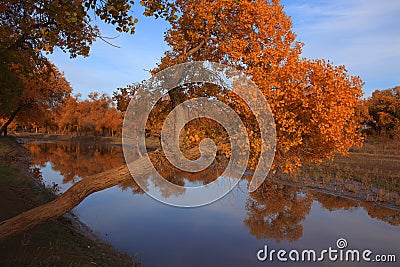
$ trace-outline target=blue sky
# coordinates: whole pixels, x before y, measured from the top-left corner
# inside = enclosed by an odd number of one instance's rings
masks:
[[[298,0],[281,0],[286,12],[292,19],[294,31],[297,35],[298,40],[305,43],[303,50],[303,57],[317,59],[328,59],[338,65],[345,65],[351,75],[359,75],[365,83],[364,89],[365,96],[369,96],[374,89],[383,89],[393,87],[400,84],[400,0],[383,0],[379,2],[372,0],[318,0],[314,1]],[[141,16],[139,7],[135,15],[139,18],[135,35],[119,34],[109,25],[99,24],[102,35],[110,37],[119,36],[110,42],[121,47],[116,48],[99,40],[94,43],[89,57],[85,58],[70,59],[68,55],[56,50],[54,54],[47,56],[64,73],[74,89],[74,93],[80,93],[85,97],[90,92],[96,91],[111,94],[118,87],[122,87],[133,82],[139,82],[150,77],[148,70],[154,68],[164,52],[168,47],[163,40],[163,35],[169,25],[163,21]]]

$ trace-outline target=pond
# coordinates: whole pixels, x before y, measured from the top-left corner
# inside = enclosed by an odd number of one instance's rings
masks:
[[[231,192],[223,198],[211,204],[196,208],[179,208],[160,203],[142,192],[133,182],[117,186],[92,194],[73,210],[80,220],[119,250],[127,253],[146,266],[272,266],[276,265],[295,266],[330,266],[334,265],[365,266],[365,262],[332,262],[326,256],[323,262],[289,262],[282,263],[274,256],[273,260],[259,261],[256,254],[266,246],[269,252],[282,249],[288,252],[295,250],[301,251],[312,248],[318,253],[330,247],[337,249],[337,240],[342,237],[348,242],[345,249],[372,250],[371,259],[380,254],[384,255],[393,254],[400,261],[400,211],[379,207],[375,205],[291,186],[269,182],[259,191],[249,194],[244,180]],[[100,145],[66,142],[41,143],[37,142],[28,142],[24,145],[34,154],[33,167],[40,168],[45,185],[58,187],[60,192],[67,190],[72,184],[83,178],[121,165],[125,163],[121,147],[113,145]],[[186,181],[199,185],[199,177],[187,177]],[[385,266],[398,266],[394,263],[380,263]],[[367,266],[375,266],[372,262]]]

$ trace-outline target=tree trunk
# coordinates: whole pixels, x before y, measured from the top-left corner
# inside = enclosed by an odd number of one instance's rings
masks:
[[[183,102],[185,96],[182,91],[178,90],[178,88],[176,88],[168,92],[169,95],[171,100],[172,108],[173,109]],[[180,112],[176,112],[174,116],[175,121],[176,125],[183,121],[184,119],[181,113]],[[173,130],[173,134],[174,140],[179,140],[180,132],[178,128],[174,126]]]
[[[195,47],[188,49],[186,46],[178,58],[178,63],[182,63],[187,62],[190,57],[197,52],[204,46],[206,42],[206,38],[203,38],[199,44],[198,43]],[[185,100],[185,94],[178,88],[174,88],[168,92],[171,102],[173,109],[180,104]],[[175,73],[174,73],[173,77],[170,77],[170,82],[175,85],[175,84],[179,84],[179,80],[182,79],[184,69],[180,69]],[[175,122],[178,123],[184,120],[184,114],[178,113],[178,111],[175,115]],[[174,139],[179,139],[180,133],[176,127],[174,127]]]
[[[63,215],[71,210],[91,194],[119,184],[122,182],[133,179],[127,165],[123,165],[123,166],[98,174],[83,179],[69,188],[68,190],[56,199],[50,202],[22,213],[14,217],[0,223],[0,240],[4,240],[8,237],[30,229],[38,225],[55,219]],[[150,165],[146,164],[148,161],[144,158],[140,158],[130,164],[131,170],[135,170],[134,176],[140,177],[149,173],[151,169]]]
[[[10,117],[7,121],[0,129],[0,137],[4,132],[4,136],[7,136],[7,128],[9,125],[14,119],[17,114],[21,109],[21,105],[19,105],[17,109],[13,112],[12,113]]]

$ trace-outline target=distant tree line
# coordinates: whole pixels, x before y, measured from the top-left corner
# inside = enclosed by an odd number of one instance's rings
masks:
[[[62,99],[62,101],[50,107],[45,107],[38,105],[36,108],[32,107],[27,114],[21,113],[15,116],[14,120],[7,126],[14,131],[27,131],[45,133],[70,134],[79,136],[84,135],[107,136],[120,136],[122,127],[123,117],[123,113],[117,110],[111,97],[106,94],[90,93],[87,99],[82,100],[80,95],[73,96],[69,94]],[[0,120],[0,124],[7,122],[7,119]]]

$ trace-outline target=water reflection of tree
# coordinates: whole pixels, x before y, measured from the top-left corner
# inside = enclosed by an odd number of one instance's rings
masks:
[[[44,167],[47,162],[51,163],[53,169],[60,172],[63,177],[63,183],[73,183],[77,182],[77,177],[83,178],[112,169],[125,164],[122,148],[117,146],[91,144],[80,142],[58,142],[56,143],[46,143],[40,144],[30,143],[24,144],[34,156],[32,163],[39,166]],[[156,168],[163,177],[172,183],[183,186],[189,182],[194,183],[208,184],[220,176],[224,169],[222,168],[214,168],[210,167],[202,171],[195,173],[184,172],[177,169],[168,162],[163,153],[155,153],[155,157],[151,158]],[[122,182],[119,186],[122,190],[130,190],[134,194],[141,194],[144,192],[133,179]],[[159,188],[164,197],[182,194],[184,191],[174,192],[170,192],[167,188],[159,186]]]
[[[372,203],[362,202],[350,199],[332,195],[323,193],[314,193],[314,198],[320,202],[323,207],[330,211],[338,210],[340,209],[349,210],[355,208],[361,207],[366,210],[369,216],[385,222],[391,225],[396,226],[400,225],[400,211],[387,208],[380,206],[375,205],[377,204]]]
[[[323,208],[327,209],[329,211],[333,211],[341,209],[348,210],[350,210],[356,208],[360,206],[360,202],[350,199],[337,196],[318,192],[314,192],[314,198],[321,204]]]
[[[190,184],[194,184],[195,186],[208,184],[214,181],[220,177],[225,170],[227,162],[222,162],[216,163],[217,158],[212,165],[208,167],[201,171],[195,172],[189,172],[178,169],[169,162],[162,151],[159,151],[158,156],[151,159],[154,167],[156,168],[158,172],[163,178],[172,183],[181,186],[193,186]],[[163,197],[169,197],[175,195],[183,194],[184,190],[171,191],[171,188],[166,188],[157,184],[155,185],[159,187]],[[198,158],[194,154],[186,154],[187,158],[192,159]]]
[[[295,241],[302,236],[303,227],[300,223],[310,211],[312,200],[311,194],[307,191],[303,191],[298,188],[266,181],[258,190],[250,194],[246,204],[247,216],[244,223],[249,229],[251,234],[258,239],[265,238],[273,238],[278,241],[283,240]]]
[[[294,241],[301,237],[303,229],[301,223],[310,211],[313,199],[317,200],[326,209],[330,211],[340,210],[338,209],[349,210],[359,208],[366,210],[369,216],[385,222],[391,225],[396,226],[400,225],[400,211],[378,206],[372,203],[363,202],[337,196],[319,192],[307,191],[302,190],[296,187],[275,183],[267,180],[258,190],[250,194],[246,204],[247,216],[244,223],[249,229],[251,234],[258,239],[267,238],[275,238],[278,242],[282,240]]]
[[[395,226],[400,225],[400,211],[380,207],[370,203],[357,201],[323,193],[304,191],[295,187],[266,181],[256,192],[250,194],[246,204],[247,216],[244,222],[249,229],[251,234],[259,238],[273,238],[279,240],[284,240],[294,241],[301,237],[303,229],[300,223],[310,211],[312,200],[316,199],[326,209],[330,211],[341,209],[348,210],[361,207],[367,211],[370,217],[378,219]],[[83,143],[64,142],[62,143],[26,144],[26,146],[34,156],[33,163],[43,167],[47,162],[51,162],[53,169],[59,171],[64,178],[63,183],[76,182],[76,177],[84,177],[96,174],[120,166],[125,163],[121,147],[105,145],[98,145]],[[157,163],[153,158],[153,163],[163,177],[173,183],[183,186],[189,182],[196,184],[207,184],[218,178],[225,168],[214,168],[210,167],[200,172],[192,173],[180,171],[173,167],[162,154],[157,159]],[[143,194],[143,191],[132,178],[118,185],[123,190],[130,190],[134,194]],[[170,192],[165,188],[159,188],[164,196],[178,195],[184,192]],[[225,167],[226,162],[217,164]]]
[[[368,214],[371,218],[375,218],[386,222],[390,224],[391,225],[396,226],[400,225],[400,211],[398,210],[393,210],[386,208],[379,207],[379,206],[367,203],[362,203],[363,208],[368,212]]]
[[[89,145],[86,143],[61,142],[63,143],[28,144],[26,146],[34,156],[32,163],[44,167],[47,162],[51,162],[53,169],[60,172],[63,177],[63,183],[76,182],[76,177],[81,177],[83,178],[92,175],[123,165],[125,162],[121,147],[114,146],[94,145]]]
[[[180,170],[175,167],[166,159],[164,154],[160,151],[158,152],[154,152],[151,160],[154,166],[162,177],[168,181],[179,186],[192,186],[189,184],[201,185],[205,185],[210,183],[214,181],[221,176],[225,169],[222,167],[226,167],[226,162],[219,164],[217,168],[213,165],[201,171],[192,173]],[[153,184],[159,189],[163,197],[167,198],[171,196],[177,196],[186,192],[184,188],[171,191],[172,187],[166,187],[157,183]],[[135,194],[140,193],[141,195],[145,191],[139,187],[136,182],[132,178],[132,181],[126,181],[118,185],[124,190],[131,189],[132,193]],[[142,186],[148,187],[151,180],[155,182],[151,177],[144,177],[149,179],[147,179],[146,183],[142,183]]]

